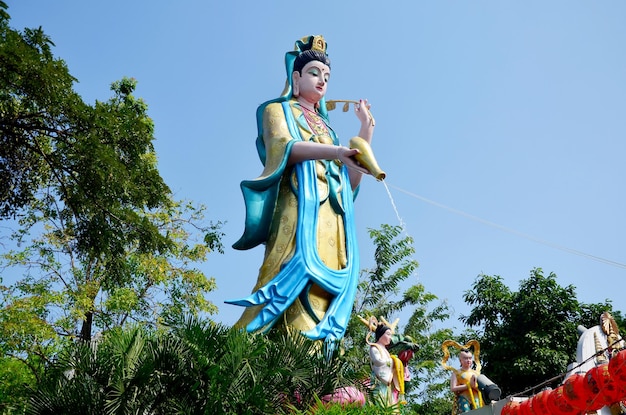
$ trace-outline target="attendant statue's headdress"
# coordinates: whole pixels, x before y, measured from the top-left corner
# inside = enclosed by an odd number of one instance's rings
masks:
[[[380,322],[375,318],[377,317],[372,316],[367,320],[360,316],[357,316],[360,320],[369,330],[366,339],[366,343],[371,345],[372,343],[368,340],[373,333],[375,337],[375,342],[378,341],[387,330],[390,330],[393,335],[399,321],[398,317],[393,323],[389,323],[384,317],[380,317]]]
[[[462,345],[452,340],[447,340],[443,342],[441,347],[443,352],[442,365],[446,370],[453,370],[456,374],[457,370],[454,367],[450,366],[447,362],[450,357],[449,347],[451,346],[456,349],[460,351],[464,351],[468,352],[473,355],[473,360],[475,364],[476,368],[475,370],[480,373],[481,369],[481,363],[479,358],[480,350],[480,345],[478,341],[473,339],[464,345]]]

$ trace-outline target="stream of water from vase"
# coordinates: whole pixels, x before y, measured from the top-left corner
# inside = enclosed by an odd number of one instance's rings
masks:
[[[397,218],[403,232],[408,235],[407,233],[405,224],[403,220],[400,215],[394,200],[387,184],[383,179],[382,182],[385,188]]]

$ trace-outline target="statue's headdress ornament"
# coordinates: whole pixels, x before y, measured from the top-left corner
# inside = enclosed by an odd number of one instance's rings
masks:
[[[308,50],[316,50],[326,54],[327,46],[326,42],[322,35],[313,35],[304,37],[296,42],[295,47],[296,52],[302,52]]]

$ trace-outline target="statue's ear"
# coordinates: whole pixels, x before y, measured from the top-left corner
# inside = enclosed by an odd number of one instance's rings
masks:
[[[301,76],[299,72],[295,70],[292,74],[292,95],[296,98],[299,94],[299,81]]]

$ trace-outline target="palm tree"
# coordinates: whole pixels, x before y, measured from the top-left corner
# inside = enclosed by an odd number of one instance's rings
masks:
[[[242,414],[260,414],[289,412],[296,408],[306,408],[315,404],[315,398],[329,394],[337,388],[352,383],[350,366],[336,353],[326,357],[319,342],[312,341],[298,333],[279,333],[270,337],[224,327],[190,318],[185,323],[172,325],[173,333],[185,341],[194,354],[194,360],[197,364],[189,379],[194,381],[195,389],[193,395],[189,395],[188,407],[183,413]]]
[[[27,414],[151,414],[168,413],[171,405],[171,388],[188,358],[189,354],[181,340],[137,326],[126,329],[114,329],[98,340],[86,343],[82,342],[73,345],[65,350],[48,370],[44,379],[39,383],[30,400],[27,410]]]
[[[311,341],[298,333],[281,333],[269,338],[190,317],[176,322],[161,330],[156,330],[141,326],[113,330],[103,335],[98,341],[74,344],[58,357],[32,395],[26,412],[33,415],[54,414],[96,414],[101,415],[142,414],[277,414],[307,409],[315,405],[320,398],[338,388],[355,382],[351,366],[337,353],[328,356],[318,342]]]

